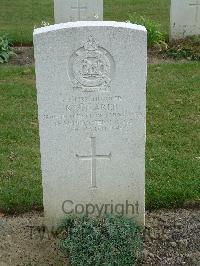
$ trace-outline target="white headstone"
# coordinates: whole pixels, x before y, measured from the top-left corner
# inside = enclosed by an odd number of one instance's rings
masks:
[[[171,39],[179,39],[187,37],[185,36],[199,35],[200,33],[200,0],[171,0],[171,14],[170,18],[171,22]]]
[[[106,213],[121,214],[134,217],[140,224],[144,223],[145,158],[146,92],[147,50],[146,29],[142,26],[134,25],[129,23],[107,22],[72,22],[64,24],[59,24],[34,30],[34,39],[39,117],[42,171],[45,214],[49,225],[55,224],[65,213],[93,213],[98,216]]]
[[[62,23],[74,21],[99,21],[103,20],[103,0],[54,0],[54,11],[55,23]]]

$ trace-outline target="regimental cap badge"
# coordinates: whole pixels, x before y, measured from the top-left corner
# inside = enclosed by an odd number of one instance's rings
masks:
[[[111,82],[114,74],[115,65],[113,58],[107,50],[99,46],[98,43],[93,36],[89,36],[87,40],[82,47],[75,51],[72,55],[70,59],[69,66],[69,73],[74,89],[78,89],[84,91],[109,91]]]

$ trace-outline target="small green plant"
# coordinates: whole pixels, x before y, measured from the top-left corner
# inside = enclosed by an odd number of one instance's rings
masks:
[[[158,30],[158,25],[153,21],[147,18],[141,17],[140,17],[137,19],[132,16],[129,16],[129,20],[131,23],[138,24],[144,26],[147,30],[148,47],[158,46],[160,50],[165,49],[167,48],[167,44],[165,38],[166,40],[165,34],[164,34]]]
[[[193,61],[200,61],[200,35],[198,36],[192,36],[182,39],[174,41],[170,43],[170,47],[165,51],[164,52],[164,56],[178,60],[181,59],[185,59]]]
[[[14,55],[14,52],[12,50],[12,44],[10,40],[7,36],[4,36],[0,37],[0,63],[6,63],[8,62],[11,55]]]
[[[137,260],[137,255],[141,246],[140,230],[131,218],[109,216],[102,218],[91,218],[84,216],[82,217],[68,217],[64,220],[64,224],[62,226],[63,233],[61,235],[61,249],[69,258],[72,266],[93,266],[97,265],[106,266],[112,265],[121,266],[134,266]]]
[[[197,54],[192,51],[191,49],[183,48],[178,49],[174,48],[171,48],[166,50],[165,55],[170,58],[172,58],[178,60],[183,59],[187,59],[193,61],[200,61],[200,55]]]
[[[185,49],[183,48],[179,49],[173,48],[171,48],[167,50],[166,53],[167,56],[173,58],[173,59],[177,59],[188,58],[192,56],[192,51],[189,49]]]

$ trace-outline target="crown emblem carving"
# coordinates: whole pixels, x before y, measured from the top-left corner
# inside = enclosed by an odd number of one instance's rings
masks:
[[[79,89],[85,91],[110,91],[110,85],[112,77],[112,70],[114,64],[111,54],[103,48],[99,46],[97,41],[93,36],[89,36],[87,40],[82,47],[77,50],[71,57],[69,69],[70,69],[70,76],[74,89]]]
[[[88,40],[85,44],[84,46],[85,50],[92,51],[94,51],[98,49],[98,45],[96,41],[93,37],[94,36],[90,36],[88,39]]]

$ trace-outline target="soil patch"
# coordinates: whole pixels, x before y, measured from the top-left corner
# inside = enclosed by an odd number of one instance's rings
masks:
[[[138,265],[199,265],[200,257],[200,209],[181,209],[177,210],[163,210],[146,213],[146,227],[144,237],[144,249]],[[60,266],[69,265],[67,260],[58,248],[58,242],[47,232],[45,233],[41,230],[43,222],[43,213],[39,212],[35,212],[26,214],[18,216],[5,216],[1,215],[0,220],[0,266],[27,265],[58,265]]]
[[[33,47],[14,47],[13,50],[16,55],[12,56],[12,57],[9,62],[9,64],[14,65],[20,65],[18,66],[27,65],[34,65],[34,51]]]
[[[179,60],[167,57],[166,56],[164,53],[160,53],[159,51],[155,50],[152,49],[151,51],[149,48],[148,53],[148,64],[156,64],[173,63],[185,63],[190,62],[190,60],[184,59],[179,59]]]
[[[195,209],[182,209],[171,211],[165,211],[163,210],[146,214],[146,230],[143,255],[144,254],[144,265],[172,265],[176,266],[181,265],[191,265],[195,266],[199,265],[200,259],[200,208]]]

